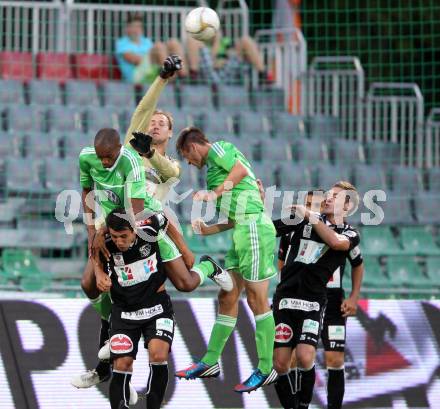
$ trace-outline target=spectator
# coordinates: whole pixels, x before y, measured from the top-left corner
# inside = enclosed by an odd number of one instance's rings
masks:
[[[222,37],[218,35],[213,42],[212,46],[208,46],[201,42],[189,37],[187,42],[188,54],[188,61],[190,74],[193,79],[201,79],[215,85],[222,83],[230,85],[239,83],[243,76],[243,62],[250,64],[258,72],[260,85],[264,85],[271,82],[270,76],[267,72],[264,65],[263,58],[259,50],[256,42],[251,38],[246,36],[236,41],[235,46],[232,46],[232,40],[227,37]]]
[[[142,18],[139,14],[129,15],[127,20],[126,35],[120,38],[116,41],[116,57],[122,74],[123,80],[136,84],[145,83],[152,83],[159,73],[160,67],[162,63],[168,55],[175,54],[182,56],[184,55],[183,49],[181,45],[177,40],[171,39],[166,43],[160,42],[153,43],[151,39],[143,35],[143,22]],[[186,77],[188,73],[185,62],[182,69],[178,75],[182,77]]]

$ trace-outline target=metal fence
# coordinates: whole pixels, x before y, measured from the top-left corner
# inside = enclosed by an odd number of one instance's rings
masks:
[[[433,108],[430,112],[427,119],[425,132],[426,138],[426,165],[428,168],[440,166],[440,108]]]
[[[377,140],[380,141],[398,143],[400,147],[400,163],[403,165],[422,167],[423,163],[424,141],[423,131],[424,117],[424,101],[420,89],[417,84],[405,83],[373,83],[369,88],[366,99],[366,139],[368,142]]]
[[[307,97],[308,101],[307,106],[307,112],[309,116],[314,116],[321,115],[332,116],[340,119],[340,127],[341,136],[347,139],[362,140],[362,105],[364,97],[365,83],[364,71],[361,64],[360,60],[356,57],[347,56],[335,57],[320,56],[313,59],[308,71],[307,80]]]

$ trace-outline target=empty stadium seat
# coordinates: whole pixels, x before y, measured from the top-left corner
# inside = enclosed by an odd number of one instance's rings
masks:
[[[239,129],[239,134],[243,135],[247,134],[253,136],[257,135],[261,137],[270,137],[269,132],[268,120],[266,116],[260,113],[249,111],[239,111],[238,119]]]
[[[411,255],[440,255],[440,248],[436,244],[433,236],[431,232],[424,227],[419,226],[415,226],[411,227],[407,226],[408,227],[402,227],[400,230],[401,241],[406,254]]]
[[[251,96],[252,105],[257,112],[271,113],[283,111],[285,110],[284,91],[278,88],[272,88],[267,90],[256,90],[252,91]]]
[[[318,115],[313,117],[309,118],[308,123],[308,127],[310,138],[318,138],[325,141],[329,142],[336,138],[340,137],[340,123],[339,119],[331,116]]]
[[[331,165],[324,163],[320,163],[316,168],[317,178],[317,182],[315,185],[325,190],[329,189],[337,182],[341,180],[349,181],[350,179],[349,174],[350,176],[349,168],[345,166],[341,165]]]
[[[193,124],[193,120],[191,116],[184,112],[174,110],[172,111],[171,111],[173,118],[173,132],[175,136],[178,136],[181,130],[186,127],[194,125]],[[176,141],[172,141],[173,144]]]
[[[72,78],[72,71],[70,63],[70,58],[69,54],[65,53],[61,53],[39,52],[36,57],[37,67],[37,77],[46,80],[55,80],[63,83],[67,81]]]
[[[269,144],[267,140],[259,140],[255,145],[257,153],[257,157],[253,159],[264,160],[271,160],[277,162],[290,161],[291,158],[290,145],[283,141],[275,142],[271,140]]]
[[[427,275],[430,279],[432,283],[432,285],[436,287],[440,287],[440,257],[435,257],[431,256],[426,258],[426,269]]]
[[[45,191],[40,177],[40,172],[37,162],[31,158],[21,159],[23,158],[8,158],[5,163],[6,175],[6,187],[8,192],[21,193],[41,193]]]
[[[0,52],[0,77],[3,79],[26,80],[32,79],[34,70],[33,67],[32,54],[27,52],[5,51]]]
[[[256,178],[261,179],[262,182],[265,188],[276,185],[275,173],[275,169],[276,165],[269,161],[270,162],[254,162],[251,164],[255,174]]]
[[[440,213],[438,207],[438,203],[440,203],[440,193],[424,192],[417,195],[414,199],[415,213],[417,221],[420,223],[429,225],[434,224],[440,224]]]
[[[306,167],[299,165],[295,165],[291,163],[287,162],[282,162],[278,169],[279,181],[279,185],[282,190],[290,190],[294,191],[305,190],[309,190],[313,185],[311,180],[311,176],[309,171]]]
[[[72,57],[75,78],[82,80],[106,81],[110,79],[110,62],[111,58],[107,55],[85,54],[77,54]]]
[[[400,147],[397,143],[377,141],[367,142],[366,147],[367,157],[368,163],[383,166],[389,166],[396,165],[400,164]]]
[[[409,225],[414,224],[414,220],[411,208],[411,199],[407,194],[402,195],[392,194],[388,192],[386,201],[378,204],[384,209],[384,218],[383,223],[390,225],[397,224]]]
[[[412,167],[398,166],[394,166],[391,172],[392,184],[392,188],[394,192],[415,193],[424,189],[423,187],[421,175],[419,169]]]
[[[180,93],[182,108],[187,111],[193,111],[195,108],[199,111],[207,111],[213,109],[213,103],[211,90],[209,86],[201,85],[186,85],[181,88]]]
[[[20,156],[22,148],[22,138],[20,135],[16,135],[9,133],[0,132],[0,159],[4,159],[11,156]]]
[[[354,183],[358,191],[364,193],[370,190],[375,190],[379,189],[386,190],[386,179],[385,174],[382,168],[377,166],[362,164],[357,163],[354,167]]]
[[[8,129],[10,132],[29,131],[43,131],[45,127],[45,114],[43,110],[38,106],[17,105],[13,105],[8,108],[7,114],[7,119]]]
[[[85,120],[87,132],[95,135],[100,129],[105,128],[113,128],[118,130],[120,129],[119,120],[116,107],[89,107],[85,113]]]
[[[331,146],[332,150],[331,154],[336,164],[347,163],[361,163],[365,162],[365,157],[362,144],[356,141],[343,139],[335,139]]]
[[[178,108],[177,98],[176,91],[176,87],[171,84],[169,84],[163,89],[159,98],[158,105],[157,105],[159,109],[162,109],[166,111],[173,111]],[[144,94],[147,91],[148,87],[146,87]]]
[[[228,110],[235,113],[239,110],[249,110],[250,108],[249,94],[246,88],[238,86],[234,86],[222,85],[219,89],[219,108],[222,109]]]
[[[272,117],[271,126],[272,131],[276,136],[292,142],[301,139],[305,139],[305,127],[304,118],[300,116],[295,116],[290,114],[286,112],[279,112]]]
[[[49,131],[58,132],[64,132],[77,131],[81,129],[80,115],[77,108],[72,107],[60,106],[54,106],[49,109],[48,114],[48,127]]]
[[[378,225],[380,226],[366,226],[361,229],[361,235],[362,239],[361,244],[362,253],[366,255],[398,255],[405,254],[404,250],[398,243],[394,237],[389,227]]]
[[[24,100],[23,85],[21,81],[15,80],[0,80],[0,90],[1,88],[0,97],[0,105],[11,104],[24,104]]]
[[[440,193],[440,167],[435,167],[437,168],[432,168],[428,170],[428,188],[430,191]]]
[[[391,287],[391,283],[384,273],[377,257],[368,256],[364,256],[364,266],[365,270],[362,284],[362,288],[379,289],[386,289]]]
[[[39,80],[33,80],[29,82],[29,96],[31,104],[40,105],[61,105],[62,101],[61,96],[61,91],[59,86],[57,82],[53,81]]]
[[[419,265],[413,257],[404,255],[406,256],[387,256],[386,266],[388,275],[393,286],[397,287],[412,288],[422,288],[427,289],[431,287],[431,283],[427,276],[424,275]]]
[[[57,141],[53,137],[53,135],[39,132],[27,132],[24,138],[24,148],[26,156],[35,158],[40,159],[47,157],[53,157],[58,156],[58,150]]]
[[[95,84],[91,82],[81,81],[68,81],[65,87],[66,97],[66,101],[67,105],[75,106],[79,107],[84,108],[91,105],[94,106],[98,106],[99,104],[97,89]]]
[[[77,158],[81,150],[85,147],[89,146],[93,146],[93,140],[94,136],[89,134],[85,134],[80,132],[71,132],[64,135],[63,148],[63,152],[65,157],[73,157]]]
[[[314,165],[318,163],[328,162],[328,156],[327,145],[320,139],[302,139],[295,142],[292,146],[292,155],[294,160],[307,165]]]
[[[44,165],[45,185],[50,192],[57,193],[63,190],[79,190],[79,177],[78,158],[72,158],[60,159],[58,158],[47,159]]]
[[[229,112],[223,111],[209,111],[204,114],[202,122],[202,129],[208,137],[209,139],[214,138],[221,137],[221,135],[228,135],[233,133],[233,123],[232,118]]]
[[[132,84],[120,82],[109,81],[102,84],[102,90],[103,100],[104,106],[109,106],[116,107],[120,109],[134,109],[135,103],[135,95],[134,88]]]

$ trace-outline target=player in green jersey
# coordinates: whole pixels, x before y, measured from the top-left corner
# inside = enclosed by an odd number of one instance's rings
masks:
[[[278,376],[272,367],[272,360],[274,336],[274,320],[268,301],[269,280],[277,274],[274,267],[275,231],[272,222],[265,213],[254,173],[249,162],[235,146],[225,141],[211,143],[199,128],[186,128],[180,133],[177,143],[177,149],[189,163],[200,169],[207,165],[207,183],[208,191],[197,192],[194,196],[195,201],[216,201],[216,205],[222,214],[228,217],[228,223],[209,226],[201,224],[201,234],[214,234],[233,227],[233,244],[226,256],[225,267],[232,272],[234,279],[234,290],[228,293],[221,290],[218,297],[219,303],[219,314],[211,334],[207,352],[203,358],[186,369],[176,372],[176,377],[188,379],[219,376],[220,370],[218,362],[226,342],[235,327],[238,311],[238,303],[241,291],[245,288],[248,303],[255,316],[256,326],[255,337],[259,361],[257,369],[245,381],[234,388],[235,392],[249,392],[274,382]]]

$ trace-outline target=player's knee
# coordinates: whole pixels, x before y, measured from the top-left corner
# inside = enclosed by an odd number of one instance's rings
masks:
[[[150,351],[149,354],[149,359],[150,363],[159,363],[166,362],[168,359],[168,351],[166,350],[158,350],[154,351]]]
[[[227,308],[231,306],[236,303],[239,297],[238,291],[236,291],[236,289],[231,290],[233,291],[228,292],[221,290],[219,291],[218,298],[219,308],[222,309]]]
[[[279,357],[278,357],[275,355],[273,359],[273,366],[277,373],[282,374],[288,373],[290,368],[290,364],[289,360],[282,359]]]
[[[339,353],[335,354],[330,353],[326,353],[325,359],[326,361],[326,366],[328,367],[335,368],[339,368],[343,366],[344,364],[344,355]]]
[[[128,372],[132,371],[133,358],[128,356],[117,358],[113,361],[113,369],[119,371],[126,372]]]
[[[311,352],[306,352],[304,351],[298,354],[297,355],[297,365],[302,368],[310,368],[314,363],[315,358],[315,354]]]

